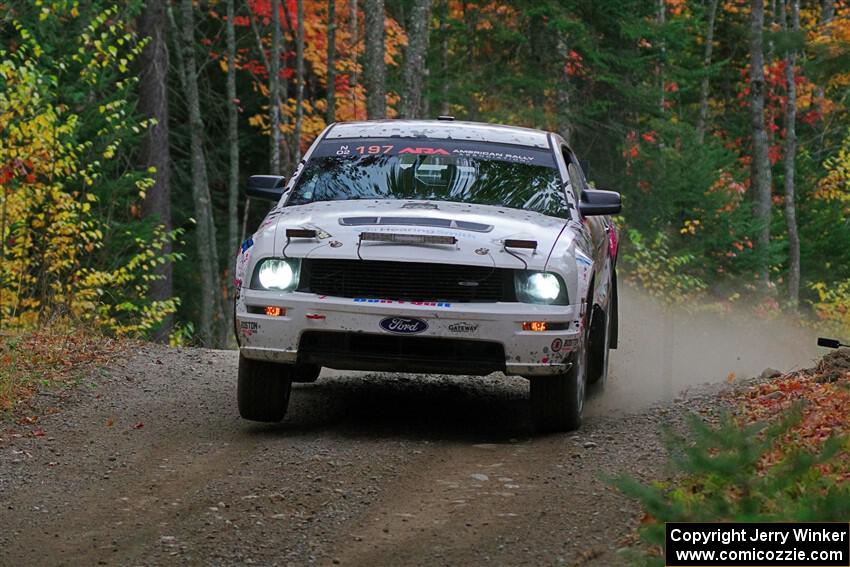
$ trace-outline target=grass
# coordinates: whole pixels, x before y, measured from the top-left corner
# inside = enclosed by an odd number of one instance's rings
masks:
[[[12,414],[22,405],[27,403],[39,390],[78,385],[95,368],[102,366],[121,353],[127,343],[106,337],[83,329],[68,327],[0,335],[0,416]]]

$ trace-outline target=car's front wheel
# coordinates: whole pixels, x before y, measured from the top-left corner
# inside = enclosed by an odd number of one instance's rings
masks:
[[[292,366],[265,361],[250,360],[240,354],[238,372],[237,400],[239,412],[242,418],[254,421],[265,422],[280,422],[286,414],[289,402],[292,380]]]
[[[313,383],[317,381],[321,371],[321,366],[313,364],[299,364],[294,367],[292,375],[292,381],[295,383]]]
[[[530,384],[530,391],[532,418],[535,428],[542,432],[571,431],[580,428],[587,381],[587,348],[584,340],[577,350],[570,355],[567,361],[571,364],[570,369],[562,375],[533,377]]]

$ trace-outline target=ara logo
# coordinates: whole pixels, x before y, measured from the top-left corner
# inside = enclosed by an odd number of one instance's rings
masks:
[[[437,148],[419,147],[409,147],[401,149],[398,153],[401,154],[414,154],[437,155],[449,155],[449,152],[444,149]]]
[[[428,328],[428,324],[424,321],[416,318],[394,317],[389,317],[380,321],[380,327],[389,332],[401,334],[417,334],[423,332]]]

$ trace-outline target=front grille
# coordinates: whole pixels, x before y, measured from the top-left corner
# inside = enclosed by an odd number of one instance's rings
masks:
[[[513,270],[488,267],[447,264],[361,260],[305,259],[302,265],[301,283],[298,290],[337,297],[391,299],[408,301],[481,302],[516,301],[513,278]]]
[[[327,331],[307,331],[302,334],[298,350],[299,362],[346,370],[377,370],[407,372],[432,372],[437,373],[485,375],[495,371],[505,371],[505,354],[503,345],[494,342],[434,337],[421,337],[351,332]]]

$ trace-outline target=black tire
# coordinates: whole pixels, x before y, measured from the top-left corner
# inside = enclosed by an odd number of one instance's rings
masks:
[[[612,319],[600,308],[594,308],[594,312],[589,348],[588,383],[595,385],[597,390],[602,390],[607,382],[610,352],[610,342],[612,327]]]
[[[532,418],[535,428],[541,432],[559,432],[577,430],[581,425],[581,416],[584,404],[587,373],[587,355],[586,340],[583,340],[578,349],[569,356],[568,360],[573,366],[563,375],[532,377],[530,385],[530,391]]]
[[[297,383],[312,383],[316,382],[320,374],[321,366],[313,364],[299,364],[294,367],[292,375],[292,382]]]
[[[292,366],[263,361],[250,360],[240,355],[238,373],[237,399],[239,412],[242,418],[254,421],[265,422],[280,422],[286,414],[290,396],[292,380]]]

